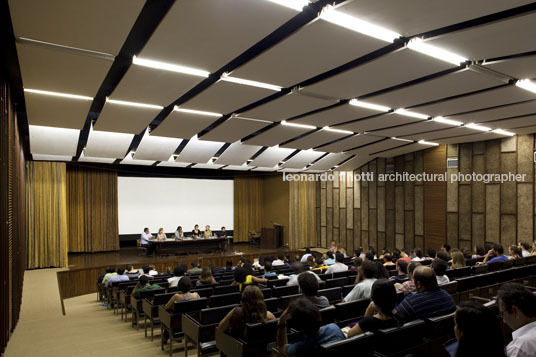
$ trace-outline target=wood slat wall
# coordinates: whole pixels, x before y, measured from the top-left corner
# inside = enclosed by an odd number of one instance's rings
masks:
[[[69,252],[95,252],[119,250],[117,179],[117,171],[103,170],[70,165],[67,168],[67,203],[69,246]]]
[[[310,203],[315,202],[316,196],[316,183],[313,181],[290,181],[289,218],[289,245],[290,249],[296,249],[316,245],[317,230],[316,219],[316,206]]]
[[[261,231],[263,219],[263,185],[262,177],[254,176],[236,176],[234,180],[234,242],[249,242],[248,232],[252,231],[259,232]]]

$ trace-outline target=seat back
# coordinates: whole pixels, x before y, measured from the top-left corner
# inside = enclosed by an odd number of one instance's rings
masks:
[[[346,276],[344,277],[343,277],[331,279],[326,280],[326,284],[325,288],[327,289],[335,287],[340,287],[344,286],[348,284],[348,277]]]
[[[484,264],[480,265],[476,265],[472,267],[472,273],[475,274],[481,274],[487,271],[488,271],[488,265]]]
[[[294,285],[290,286],[282,286],[274,287],[273,289],[272,296],[276,297],[280,297],[288,295],[297,294],[299,293],[299,286],[297,285]]]
[[[214,289],[213,295],[217,295],[226,294],[230,293],[239,292],[239,286],[237,285],[228,285],[224,286],[216,286]]]
[[[269,311],[273,313],[278,311],[279,307],[279,299],[277,298],[267,298],[269,299],[265,299],[264,301],[266,305],[267,311]]]
[[[525,258],[516,258],[518,259],[514,259],[514,264],[512,265],[517,266],[521,266],[525,264]]]
[[[513,259],[509,259],[509,260],[502,262],[501,267],[503,269],[511,268],[514,264],[514,260]]]
[[[456,293],[458,284],[458,281],[455,280],[448,283],[440,285],[440,288],[446,291],[450,294],[452,294]]]
[[[355,286],[355,285],[351,284],[353,285],[346,285],[342,287],[342,296],[344,297],[348,295]]]
[[[139,299],[145,299],[152,298],[154,295],[159,294],[164,294],[166,289],[162,288],[161,289],[157,289],[141,291],[139,295]]]
[[[373,356],[376,345],[376,336],[370,332],[365,333],[343,340],[320,345],[320,350],[317,356],[352,356],[357,354],[361,357]]]
[[[260,289],[263,294],[264,299],[267,299],[272,297],[272,293],[273,293],[272,289],[268,288],[264,288]]]
[[[334,288],[319,290],[318,293],[319,296],[324,296],[328,299],[330,303],[334,301],[339,301],[341,300],[342,288],[340,287],[334,287]]]
[[[496,271],[502,268],[503,262],[493,262],[491,263],[487,263],[488,269],[489,272]]]
[[[153,306],[155,306],[167,304],[167,303],[174,295],[174,293],[166,293],[164,294],[155,294],[153,298]]]
[[[193,290],[190,292],[197,292],[200,296],[201,297],[210,297],[213,293],[213,289],[211,288],[201,288]]]
[[[425,337],[431,339],[435,339],[441,337],[453,337],[454,331],[454,318],[455,312],[449,314],[425,319],[426,328],[425,333]]]
[[[414,320],[399,327],[395,327],[386,329],[381,329],[377,331],[378,341],[377,339],[376,351],[386,355],[397,351],[401,351],[409,348],[419,346],[422,342],[422,337],[425,330],[425,322],[422,320]]]
[[[348,271],[334,272],[332,278],[334,279],[343,277],[347,277],[351,275],[352,272],[350,270],[346,270]]]
[[[536,263],[536,255],[531,255],[533,256],[526,257],[525,260],[525,264],[532,264]]]
[[[270,280],[268,281],[267,286],[270,288],[276,287],[285,286],[289,279],[287,278],[288,279],[284,279]]]
[[[326,325],[335,321],[336,307],[332,305],[322,309],[320,309],[320,311],[322,319],[322,325]]]
[[[244,331],[243,339],[249,345],[264,345],[275,341],[277,333],[277,325],[280,319],[276,319],[261,323],[246,323]]]
[[[230,311],[238,305],[229,305],[225,306],[212,308],[201,309],[199,321],[201,325],[207,325],[219,323]]]
[[[296,299],[302,297],[302,294],[296,294],[292,295],[282,296],[279,300],[280,308],[283,310],[287,308],[290,303]]]
[[[361,299],[359,300],[335,304],[336,312],[336,321],[343,321],[355,319],[364,316],[365,312],[367,308],[370,303],[370,299]]]
[[[207,307],[208,299],[206,298],[201,298],[199,299],[190,300],[184,301],[178,301],[174,302],[174,306],[173,311],[175,314],[193,312],[199,311]]]
[[[234,293],[215,295],[211,296],[209,306],[212,307],[217,307],[221,306],[237,304],[240,303],[241,296],[241,292],[234,292]]]

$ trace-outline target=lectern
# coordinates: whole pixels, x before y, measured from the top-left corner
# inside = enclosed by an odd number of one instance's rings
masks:
[[[279,225],[275,225],[271,228],[262,228],[261,232],[260,245],[260,249],[274,249],[278,248],[282,246],[283,232],[283,226]]]

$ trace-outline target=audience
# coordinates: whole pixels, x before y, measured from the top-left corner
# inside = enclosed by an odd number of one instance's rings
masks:
[[[289,280],[285,286],[289,286],[298,285],[298,279],[299,275],[304,274],[310,274],[316,278],[319,283],[321,279],[317,274],[313,273],[315,272],[305,270],[305,266],[302,263],[296,262],[292,265],[293,272],[294,273],[289,276]]]
[[[335,256],[336,256],[336,263],[335,263],[329,267],[325,273],[329,274],[334,273],[346,271],[348,271],[348,266],[343,263],[344,261],[344,256],[341,252],[337,252]]]
[[[400,261],[400,260],[404,261],[409,264],[410,262],[411,264],[412,259],[409,257],[407,249],[402,249],[403,250],[399,251],[400,253],[400,257],[396,262]]]
[[[431,248],[427,248],[425,252],[426,252],[425,254],[426,260],[432,260],[436,257],[436,253],[435,249]]]
[[[377,260],[373,262],[377,265],[377,270],[378,270],[376,278],[379,279],[389,279],[390,277],[389,271],[387,269],[381,262]]]
[[[182,278],[186,272],[187,267],[184,263],[174,268],[174,276],[170,278],[167,279],[168,283],[169,283],[169,287],[177,287],[179,282]]]
[[[117,275],[116,271],[114,266],[110,266],[106,268],[106,272],[102,278],[101,281],[101,283],[106,284],[107,280],[112,276]]]
[[[158,273],[155,269],[155,266],[153,265],[149,265],[149,270],[148,274],[153,277],[159,274]]]
[[[298,277],[298,282],[302,295],[313,303],[317,308],[321,309],[329,306],[329,300],[324,296],[317,296],[319,285],[318,281],[314,275],[315,274],[300,274]]]
[[[277,259],[271,262],[273,267],[281,266],[285,265],[284,255],[283,254],[279,254]]]
[[[139,270],[132,268],[134,267],[130,264],[127,264],[125,273],[129,278],[130,279],[137,279],[140,275],[140,274]]]
[[[267,284],[268,280],[264,278],[260,278],[253,276],[247,267],[237,267],[234,271],[234,280],[231,285],[238,285],[241,292],[245,285],[256,283]]]
[[[448,262],[450,259],[449,260],[449,255],[443,251],[437,251],[436,254],[436,259],[440,259],[444,261],[444,262]]]
[[[284,356],[308,357],[316,355],[320,345],[326,343],[342,340],[345,338],[343,333],[337,325],[333,323],[322,326],[322,321],[320,311],[312,302],[305,298],[300,298],[291,303],[289,307],[282,314],[279,321],[277,335],[277,346]],[[292,319],[292,327],[305,337],[301,341],[289,344],[287,338],[287,320]]]
[[[450,244],[446,243],[444,243],[441,248],[441,251],[447,254],[447,258],[446,261],[450,261],[451,260],[451,256],[450,254],[451,248]]]
[[[509,247],[509,251],[508,258],[511,259],[518,259],[522,258],[522,251],[518,246],[512,245]]]
[[[226,263],[224,271],[226,272],[230,272],[234,270],[233,264],[231,260],[227,260]]]
[[[144,275],[142,275],[139,279],[139,281],[135,287],[132,292],[132,297],[136,299],[138,299],[142,291],[152,290],[156,289],[160,289],[162,288],[160,285],[156,284],[150,284],[150,280],[148,276]]]
[[[178,293],[174,294],[165,306],[165,309],[169,311],[173,309],[174,302],[183,301],[193,300],[201,298],[197,292],[191,292],[192,288],[192,284],[190,279],[188,276],[184,276],[179,280],[178,285]]]
[[[407,261],[399,260],[396,265],[396,269],[397,275],[390,277],[390,280],[395,281],[393,282],[401,283],[407,280],[408,279],[407,270],[408,265]]]
[[[411,260],[414,261],[422,261],[426,259],[423,255],[422,249],[420,248],[415,248],[414,251],[414,255],[415,257]]]
[[[386,252],[383,256],[383,265],[386,266],[391,266],[396,264],[392,262],[393,258],[390,252]]]
[[[507,261],[509,259],[507,255],[504,255],[504,250],[501,244],[493,244],[492,248],[488,251],[484,259],[481,263],[482,264]]]
[[[277,273],[273,271],[272,270],[272,263],[270,260],[266,260],[264,263],[264,273],[261,277],[261,278],[265,278],[275,276],[277,276]]]
[[[463,253],[459,251],[457,251],[452,253],[452,263],[451,267],[452,269],[456,269],[461,268],[466,266],[466,263],[465,258]]]
[[[202,270],[199,263],[195,261],[191,262],[191,268],[185,272],[189,275],[197,275],[201,274]]]
[[[124,274],[125,270],[124,268],[118,268],[117,273],[117,274],[109,276],[109,277],[105,283],[105,287],[109,287],[115,282],[121,282],[130,280],[128,276]]]
[[[417,262],[412,262],[408,265],[407,269],[408,275],[408,280],[404,282],[401,284],[395,284],[395,286],[397,290],[397,292],[403,292],[405,296],[406,295],[410,293],[413,293],[417,291],[413,278],[413,274],[416,267],[421,266],[421,263]]]
[[[521,357],[536,356],[536,295],[529,289],[523,285],[510,283],[502,286],[497,295],[499,310],[503,320],[512,330],[512,341],[506,346],[507,357]]]
[[[531,251],[531,247],[529,243],[523,242],[519,242],[519,245],[518,245],[522,252],[522,257],[529,257],[531,254],[530,249]]]
[[[311,251],[309,247],[306,247],[305,250],[305,254],[301,257],[300,261],[301,263],[305,263],[306,262],[308,257],[311,256],[312,256]]]
[[[155,277],[150,274],[151,270],[151,266],[147,265],[143,265],[142,269],[143,273],[142,276],[146,276],[149,280],[153,280],[154,278]]]
[[[481,258],[485,255],[485,251],[484,247],[480,245],[476,245],[474,248],[474,253],[471,258],[476,259]]]
[[[213,284],[217,283],[213,276],[211,268],[207,266],[206,266],[202,268],[202,271],[197,282],[196,281],[196,286],[200,286]]]
[[[308,269],[312,269],[315,265],[315,259],[313,255],[312,255],[308,257],[306,262],[304,263],[305,265]]]
[[[448,268],[448,263],[441,259],[437,259],[432,262],[431,266],[434,271],[438,285],[449,283],[450,281],[449,277],[445,274]]]
[[[312,269],[313,271],[317,271],[317,273],[321,273],[321,271],[328,268],[328,266],[324,264],[324,261],[322,257],[318,257],[315,262],[315,264],[313,268]]]
[[[357,300],[361,299],[370,298],[372,286],[376,280],[376,278],[378,271],[377,266],[374,262],[366,260],[362,264],[358,271],[358,278],[360,282],[355,285],[354,287],[346,297],[344,297],[343,302],[348,302]],[[362,282],[361,278],[363,278]]]
[[[335,264],[334,255],[335,254],[331,251],[329,251],[326,253],[327,257],[324,262],[326,265],[330,266],[334,264]]]

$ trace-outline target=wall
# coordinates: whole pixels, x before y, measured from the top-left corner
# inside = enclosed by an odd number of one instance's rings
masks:
[[[263,214],[262,227],[272,227],[275,222],[284,226],[284,244],[288,246],[289,242],[289,183],[282,180],[282,175],[271,175],[263,177]]]

